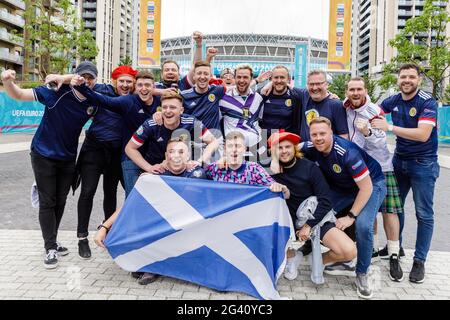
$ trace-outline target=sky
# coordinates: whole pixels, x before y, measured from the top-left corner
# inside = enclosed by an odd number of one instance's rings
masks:
[[[328,37],[329,0],[162,0],[162,25],[161,35],[162,39],[191,35],[193,31],[200,31],[204,34],[246,33],[263,34],[273,34],[297,36],[303,36],[327,40]]]

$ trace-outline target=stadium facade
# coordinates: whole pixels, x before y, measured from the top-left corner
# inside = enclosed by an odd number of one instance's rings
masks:
[[[213,47],[217,48],[219,53],[214,59],[213,68],[214,75],[218,76],[223,68],[233,68],[237,65],[243,63],[247,63],[252,66],[256,75],[261,72],[270,70],[277,65],[284,65],[290,69],[292,76],[295,66],[295,55],[296,45],[304,43],[308,43],[310,48],[307,69],[310,70],[316,69],[327,70],[327,50],[328,44],[326,40],[294,36],[253,34],[215,34],[204,36],[205,51],[207,47]],[[191,36],[166,39],[161,41],[161,61],[172,59],[180,63],[181,74],[185,74],[191,66],[193,45]]]

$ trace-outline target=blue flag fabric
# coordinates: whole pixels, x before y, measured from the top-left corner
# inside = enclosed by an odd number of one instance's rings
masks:
[[[231,291],[242,292],[260,299],[280,299],[275,285],[285,266],[286,260],[285,255],[289,240],[293,232],[292,221],[286,204],[281,193],[273,193],[268,188],[237,184],[167,176],[143,175],[139,179],[126,201],[121,212],[105,240],[105,245],[115,262],[124,270],[131,271],[150,272],[195,283],[221,291]]]

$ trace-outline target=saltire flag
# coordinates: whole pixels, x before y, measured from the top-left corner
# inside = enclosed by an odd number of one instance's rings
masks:
[[[292,221],[286,204],[281,193],[273,193],[267,188],[240,184],[216,182],[206,180],[154,175],[143,175],[138,180],[134,188],[125,202],[121,212],[105,240],[105,245],[115,262],[126,271],[150,272],[191,282],[221,291],[232,291],[245,293],[260,299],[280,299],[276,284],[284,269],[286,261],[285,255],[289,240],[293,233]]]

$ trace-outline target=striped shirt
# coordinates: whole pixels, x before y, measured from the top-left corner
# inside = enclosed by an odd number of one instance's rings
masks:
[[[229,168],[227,170],[226,168],[220,169],[216,162],[209,165],[206,171],[206,175],[208,179],[216,181],[236,183],[260,186],[270,186],[274,182],[273,178],[269,175],[263,167],[258,164],[254,162],[250,162],[244,161],[238,169],[234,170]]]

